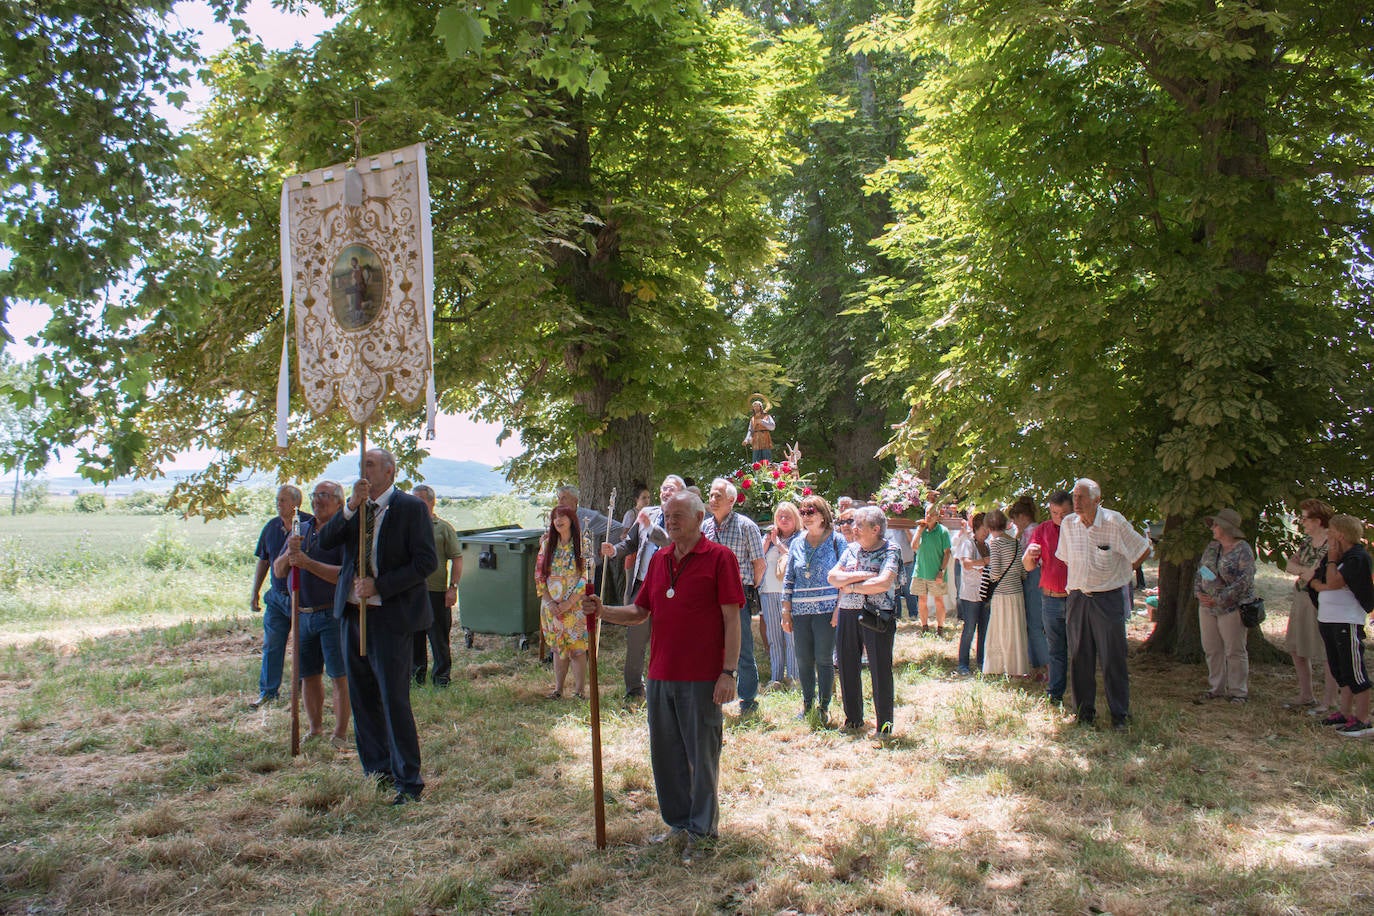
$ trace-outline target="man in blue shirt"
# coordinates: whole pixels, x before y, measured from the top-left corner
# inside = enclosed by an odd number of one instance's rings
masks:
[[[337,580],[343,561],[343,545],[327,549],[319,545],[319,529],[342,508],[345,493],[339,482],[323,481],[316,485],[310,497],[315,516],[313,522],[303,523],[301,536],[288,537],[286,548],[274,561],[273,572],[284,577],[294,567],[300,571],[298,590],[300,674],[303,684],[304,705],[309,726],[308,738],[321,737],[324,693],[322,672],[327,672],[333,684],[333,705],[336,720],[331,742],[336,749],[347,747],[350,707],[345,662],[342,649],[341,627],[332,614]]]
[[[285,578],[272,571],[272,563],[282,551],[291,532],[293,520],[302,502],[301,490],[291,485],[284,485],[277,490],[276,503],[278,515],[267,523],[262,530],[254,553],[257,559],[250,607],[254,615],[262,611],[264,635],[258,697],[248,707],[255,710],[278,698],[287,641],[291,624],[290,597]],[[261,598],[262,586],[270,571],[272,575],[265,600]],[[303,524],[311,518],[307,513],[300,513]]]

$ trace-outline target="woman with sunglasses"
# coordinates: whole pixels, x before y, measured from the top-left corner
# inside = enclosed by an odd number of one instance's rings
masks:
[[[828,727],[828,708],[833,695],[835,630],[839,590],[827,580],[845,547],[845,541],[833,531],[833,517],[829,504],[820,496],[810,495],[801,500],[799,510],[804,532],[791,540],[783,583],[783,630],[793,634],[800,681],[803,695],[803,709],[798,718],[805,719],[815,711],[815,723]]]
[[[839,667],[846,730],[861,731],[864,727],[864,710],[860,660],[865,653],[868,658],[877,725],[868,738],[883,741],[892,736],[894,707],[893,672],[893,647],[896,628],[893,612],[897,574],[900,561],[898,548],[886,536],[886,520],[881,510],[873,506],[855,509],[854,537],[828,575],[829,581],[839,589],[837,638]],[[866,616],[865,608],[871,606],[878,613]]]

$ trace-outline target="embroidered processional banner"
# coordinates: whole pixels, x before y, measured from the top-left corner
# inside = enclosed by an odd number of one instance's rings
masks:
[[[428,432],[432,438],[434,425],[433,340],[433,261],[428,188],[424,144],[287,178],[281,203],[283,303],[288,331],[293,328],[291,308],[293,301],[298,383],[308,408],[318,417],[338,401],[355,424],[366,425],[389,392],[410,405],[426,395]],[[285,447],[289,384],[288,350],[284,340],[278,392],[278,445]]]

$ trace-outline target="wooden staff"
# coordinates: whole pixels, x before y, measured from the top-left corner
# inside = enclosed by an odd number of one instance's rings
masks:
[[[604,804],[604,788],[601,746],[601,731],[597,658],[598,631],[600,619],[599,614],[589,627],[588,670],[592,748],[593,790],[595,834],[596,849],[605,849],[607,845]],[[595,595],[593,579],[595,571],[595,559],[592,554],[590,531],[582,531],[582,539],[586,594]]]
[[[288,570],[288,585],[291,601],[291,627],[292,659],[290,697],[291,713],[291,756],[300,755],[300,711],[301,689],[300,671],[299,592],[301,577],[299,567],[292,566]],[[299,510],[293,517],[291,532],[293,537],[299,537],[301,532]]]
[[[367,558],[371,545],[366,543],[366,524],[369,504],[371,496],[369,487],[369,498],[359,506],[359,539],[358,558],[355,575],[355,579],[366,576],[367,568]],[[359,614],[359,643],[360,657],[367,657],[367,599],[358,598]],[[366,443],[366,424],[360,427],[360,477],[365,477]]]

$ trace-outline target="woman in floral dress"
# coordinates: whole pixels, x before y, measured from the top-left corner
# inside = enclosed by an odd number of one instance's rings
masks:
[[[581,601],[586,584],[581,551],[580,532],[575,510],[560,506],[552,511],[549,529],[541,539],[535,570],[536,591],[541,601],[541,627],[544,639],[553,651],[555,681],[554,690],[546,696],[550,699],[561,699],[569,667],[573,672],[575,697],[582,699],[586,688],[588,632],[581,610]]]

